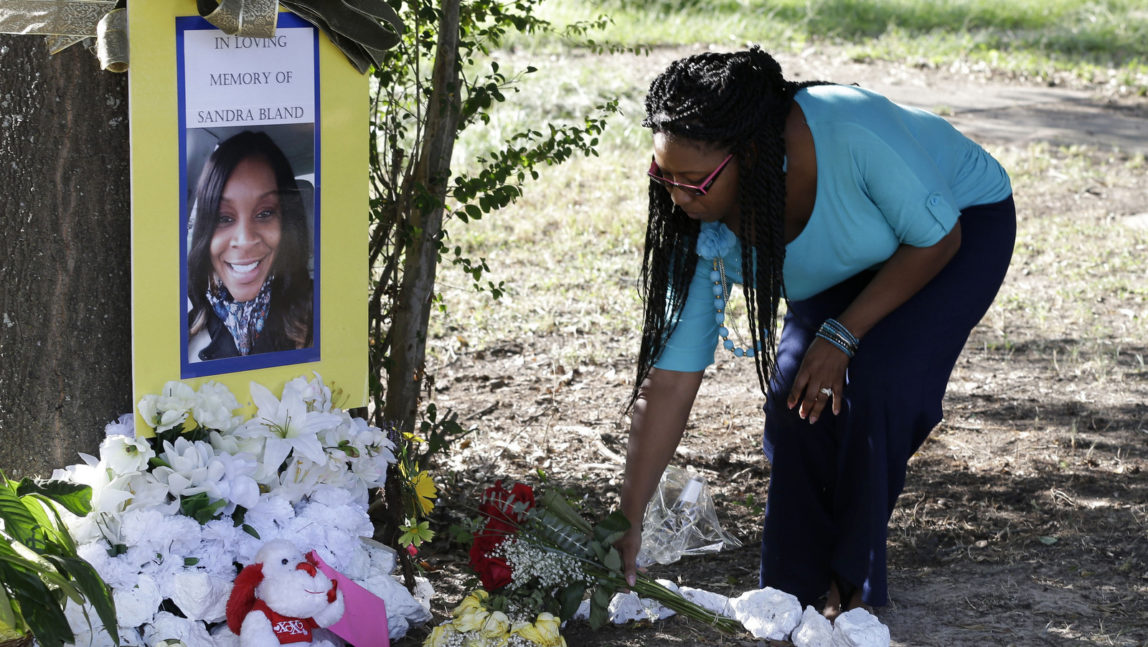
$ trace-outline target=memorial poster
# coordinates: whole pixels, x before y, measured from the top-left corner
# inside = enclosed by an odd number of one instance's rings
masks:
[[[129,84],[132,157],[133,380],[135,401],[173,379],[196,385],[208,379],[225,384],[245,403],[252,380],[276,392],[287,380],[317,372],[342,395],[340,407],[362,406],[366,398],[366,237],[367,81],[315,27],[295,15],[281,11],[273,38],[255,38],[225,34],[197,15],[194,1],[133,3],[129,8],[132,55]]]

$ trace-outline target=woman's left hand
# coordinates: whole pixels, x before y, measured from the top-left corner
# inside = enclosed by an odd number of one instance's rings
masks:
[[[838,348],[817,336],[807,350],[787,400],[788,407],[791,409],[800,403],[799,416],[813,424],[820,416],[827,403],[832,402],[832,410],[835,415],[840,414],[846,371],[850,358]],[[831,395],[822,389],[831,390]]]

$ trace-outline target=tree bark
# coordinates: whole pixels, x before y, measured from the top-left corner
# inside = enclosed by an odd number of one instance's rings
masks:
[[[131,410],[129,141],[126,76],[100,71],[97,60],[79,44],[51,57],[40,37],[0,35],[0,200],[0,287],[0,468],[10,477],[49,476],[53,469],[79,462],[78,452],[96,454],[106,423]]]
[[[388,378],[385,411],[386,419],[404,431],[413,431],[417,415],[417,405],[425,374],[425,352],[429,314],[433,295],[444,209],[443,205],[450,176],[450,167],[460,111],[458,50],[459,46],[459,0],[443,0],[441,7],[441,17],[424,140],[412,179],[415,195],[407,224],[411,237],[405,251],[403,275],[392,321],[391,336],[395,343],[391,354],[392,364]],[[422,196],[420,187],[425,187],[426,194]]]

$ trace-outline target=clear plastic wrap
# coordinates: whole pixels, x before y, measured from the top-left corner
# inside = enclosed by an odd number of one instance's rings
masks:
[[[665,564],[676,562],[684,555],[694,555],[718,552],[724,548],[736,548],[742,546],[741,541],[722,530],[705,478],[684,469],[670,466],[663,473],[656,492],[647,506],[644,516],[642,544],[637,560],[639,567],[654,563]]]

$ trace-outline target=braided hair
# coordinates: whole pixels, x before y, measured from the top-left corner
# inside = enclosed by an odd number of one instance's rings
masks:
[[[783,292],[782,271],[785,255],[785,173],[783,168],[786,151],[783,133],[794,95],[799,89],[822,82],[797,83],[784,80],[779,63],[756,45],[748,50],[730,53],[703,53],[675,61],[653,81],[646,99],[646,117],[642,125],[652,130],[730,151],[738,161],[738,203],[741,216],[739,236],[742,243],[743,290],[746,300],[758,380],[763,393],[776,361],[776,319]],[[628,409],[637,401],[640,386],[661,354],[683,306],[699,258],[694,250],[701,225],[675,206],[669,194],[658,182],[649,182],[649,215],[640,287],[646,305],[637,376]]]

